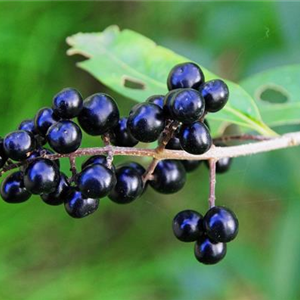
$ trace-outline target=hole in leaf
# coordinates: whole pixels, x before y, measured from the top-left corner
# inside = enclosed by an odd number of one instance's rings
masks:
[[[267,86],[262,88],[259,92],[259,99],[273,104],[279,104],[288,102],[289,98],[289,96],[287,92],[282,88],[279,86]]]
[[[143,83],[143,82],[132,78],[126,77],[124,77],[123,80],[123,86],[127,88],[138,90],[144,90],[146,87],[145,83]]]

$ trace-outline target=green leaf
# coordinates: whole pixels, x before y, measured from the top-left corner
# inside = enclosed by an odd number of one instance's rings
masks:
[[[254,98],[262,116],[264,121],[271,127],[289,124],[300,124],[300,117],[299,113],[300,109],[300,86],[299,82],[300,74],[300,65],[290,65],[265,71],[250,77],[244,80],[239,84]]]
[[[156,94],[167,94],[166,80],[168,73],[173,66],[179,63],[189,61],[189,59],[179,55],[168,49],[157,45],[151,40],[131,30],[122,30],[121,32],[117,26],[112,26],[100,33],[79,33],[67,38],[67,42],[71,47],[68,51],[68,55],[80,54],[88,59],[77,64],[79,67],[87,71],[104,84],[119,93],[129,98],[139,102],[143,102],[150,96]],[[253,99],[239,86],[227,80],[231,95],[229,102],[223,110],[215,114],[210,114],[208,119],[224,122],[233,123],[261,133],[265,135],[274,135],[275,133],[263,123],[262,119]],[[219,77],[203,68],[204,73],[207,80]]]

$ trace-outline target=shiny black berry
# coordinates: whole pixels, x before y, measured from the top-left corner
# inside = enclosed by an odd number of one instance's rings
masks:
[[[81,130],[78,125],[73,122],[69,120],[62,120],[51,126],[48,130],[46,136],[48,142],[52,149],[58,153],[62,154],[66,154],[74,152],[80,147],[82,138],[82,134]]]
[[[54,113],[62,118],[66,119],[70,119],[78,116],[83,106],[83,100],[81,95],[76,89],[70,88],[65,88],[56,95],[55,96],[53,100],[52,107],[54,111]]]
[[[18,130],[25,130],[31,132],[33,135],[37,134],[37,129],[36,131],[34,120],[32,119],[27,119],[23,121],[22,121],[18,127]]]
[[[96,164],[100,164],[106,166],[107,166],[107,157],[104,155],[95,155],[90,157],[84,162],[82,164],[81,168],[82,170],[88,166]],[[112,164],[112,170],[115,170],[115,168]]]
[[[68,194],[65,200],[65,204],[64,205],[67,212],[71,217],[76,218],[82,218],[87,216],[95,212],[98,208],[99,204],[99,200],[97,199],[89,198],[85,196],[79,191],[74,188],[72,188],[70,192]]]
[[[47,159],[39,158],[29,163],[25,170],[24,179],[24,184],[27,190],[33,194],[51,193],[54,192],[58,185],[60,177],[59,170],[57,166],[53,161]]]
[[[206,236],[202,236],[195,244],[194,253],[197,260],[202,263],[205,264],[210,265],[215,264],[222,260],[225,256],[227,251],[227,248],[226,243],[217,243],[211,240]]]
[[[151,187],[157,191],[164,194],[168,194],[175,193],[181,189],[182,189],[186,181],[186,172],[181,162],[174,160],[161,160],[157,165],[153,173],[153,178],[150,182]]]
[[[226,104],[228,100],[229,96],[229,90],[225,82],[221,80],[217,79],[218,80],[212,80],[205,83],[201,86],[199,90],[205,101],[205,103],[206,111],[211,112],[216,112],[222,109]]]
[[[149,103],[155,104],[156,105],[163,109],[164,103],[164,96],[162,95],[154,95],[147,98],[146,102]]]
[[[189,153],[198,155],[207,152],[210,148],[212,144],[212,140],[209,131],[205,125],[203,123],[199,122],[195,122],[195,123],[189,125],[185,125],[185,124],[181,126],[181,129],[179,134],[180,142],[182,149]]]
[[[205,111],[205,104],[204,100],[199,92],[193,89],[182,89],[177,92],[171,97],[169,102],[168,102],[170,114],[176,120],[188,124],[192,123],[200,119],[203,115]]]
[[[53,110],[50,108],[46,107],[39,110],[35,117],[35,121],[34,119],[36,129],[40,135],[45,136],[50,126],[51,126],[57,122],[58,122],[60,118],[56,115],[55,115]]]
[[[199,88],[201,84],[205,81],[204,75],[201,69],[198,65],[195,64],[190,62],[185,62],[187,63],[182,63],[177,65],[173,67],[169,74],[167,81],[167,85],[169,90],[171,90],[181,88],[191,88],[195,89]]]
[[[222,158],[217,161],[216,166],[216,172],[220,174],[227,172],[230,168],[232,160],[232,158],[225,157],[227,158]]]
[[[154,104],[148,103],[138,104],[133,107],[129,115],[128,120],[128,127],[132,135],[139,141],[149,143],[147,142],[152,142],[156,141],[161,133],[164,129],[165,125],[165,121],[163,111],[160,107]]]
[[[19,203],[24,202],[30,198],[31,194],[25,187],[24,185],[23,178],[23,173],[19,171],[18,171],[11,174],[5,178],[1,184],[1,196],[5,202],[12,203]]]
[[[8,158],[6,153],[5,152],[3,143],[3,139],[1,137],[0,139],[0,168],[2,168],[5,164]]]
[[[36,146],[36,142],[34,137],[30,132],[23,130],[17,130],[19,131],[14,131],[6,135],[3,142],[4,151],[8,157],[14,160],[19,161],[26,159],[30,152],[34,150]]]
[[[164,114],[166,119],[174,119],[171,108],[171,103],[173,99],[179,91],[184,90],[182,89],[176,89],[168,92],[164,98],[164,103],[163,108]]]
[[[95,136],[104,134],[117,125],[119,118],[119,111],[117,105],[112,97],[108,95],[100,93],[97,93],[84,100],[83,107],[78,117],[78,121],[83,130],[90,135]]]
[[[134,169],[142,176],[143,176],[146,171],[144,167],[138,163],[136,162],[130,161],[132,162],[127,162],[121,165],[122,166],[126,166],[130,167]]]
[[[229,242],[237,236],[239,224],[236,216],[229,208],[215,206],[210,209],[206,214],[204,218],[204,222],[203,222],[206,233],[211,239],[217,242]]]
[[[30,161],[34,159],[35,158],[41,157],[42,153],[46,154],[47,155],[54,154],[54,152],[49,149],[43,148],[42,148],[38,150],[35,150],[32,152],[30,154],[26,159],[26,161]],[[59,159],[52,161],[55,162],[58,168],[60,167],[60,163]],[[25,166],[21,166],[20,169],[24,171],[26,164]]]
[[[113,189],[110,193],[108,197],[114,202],[120,204],[126,204],[131,202],[138,198],[142,194],[143,190],[143,184],[142,177],[137,170],[131,167],[126,166],[122,166],[117,168],[116,172],[116,176],[117,182]]]
[[[54,206],[60,205],[60,204],[64,203],[65,200],[70,190],[70,185],[69,185],[67,176],[63,173],[60,173],[60,179],[57,187],[56,188],[54,192],[47,194],[45,194],[45,193],[41,195],[42,200],[47,204]]]
[[[134,147],[139,141],[133,137],[127,125],[128,120],[125,116],[118,121],[117,125],[113,128],[112,132],[111,143],[116,146],[129,147]]]
[[[173,232],[176,237],[181,241],[186,242],[190,242],[195,241],[200,238],[203,234],[203,216],[199,213],[195,211],[191,210],[185,210],[180,212],[174,217],[173,222]]]
[[[111,190],[112,190],[116,183],[116,178],[114,172],[110,169],[103,165],[99,164],[94,164],[89,166],[88,166],[79,174],[77,182],[79,190],[87,197],[92,198],[101,198],[107,196]]]

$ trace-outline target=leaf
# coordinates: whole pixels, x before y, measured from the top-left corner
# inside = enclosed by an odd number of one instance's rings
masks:
[[[290,65],[265,71],[250,77],[244,80],[239,84],[254,98],[262,116],[264,121],[271,127],[289,124],[300,124],[300,117],[299,113],[300,109],[300,65]]]
[[[67,51],[68,55],[80,54],[88,59],[77,64],[79,67],[87,71],[104,84],[115,91],[127,97],[139,102],[143,102],[150,96],[156,94],[167,94],[166,80],[170,69],[176,64],[189,61],[189,59],[179,55],[168,49],[157,45],[151,40],[131,30],[122,30],[121,32],[117,26],[112,26],[100,33],[79,33],[67,38],[67,43],[72,47]],[[274,135],[275,133],[263,123],[259,112],[252,98],[239,86],[227,80],[231,95],[229,102],[224,109],[216,114],[210,114],[208,119],[232,123],[257,131],[265,135]],[[203,68],[206,79],[206,81],[218,77],[204,68]]]

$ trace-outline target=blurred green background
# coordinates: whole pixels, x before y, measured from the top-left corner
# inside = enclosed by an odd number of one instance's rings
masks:
[[[176,300],[213,299],[279,299],[292,300],[300,299],[300,202],[298,148],[255,156],[236,159],[230,172],[217,178],[217,203],[232,208],[240,219],[240,232],[238,238],[229,246],[226,259],[216,266],[201,266],[194,258],[193,245],[178,242],[172,235],[171,222],[176,212],[189,208],[205,213],[207,209],[208,185],[208,172],[204,166],[189,176],[186,187],[176,195],[164,196],[149,189],[143,197],[131,205],[119,206],[106,199],[101,200],[99,211],[87,219],[77,220],[69,218],[62,207],[48,207],[36,196],[26,203],[18,205],[0,204],[0,300],[58,300],[99,300],[172,299]],[[39,108],[50,105],[53,95],[63,88],[69,86],[78,88],[84,96],[107,89],[89,75],[74,65],[81,57],[67,57],[65,38],[75,33],[100,31],[112,24],[138,31],[159,43],[203,64],[207,68],[228,79],[236,81],[267,68],[300,62],[300,3],[268,2],[243,3],[209,2],[121,2],[0,2],[0,136],[15,129],[22,119],[33,117]],[[126,115],[133,102],[113,93],[122,113]],[[84,146],[100,145],[98,139],[85,136]],[[67,171],[67,162],[62,164]]]

